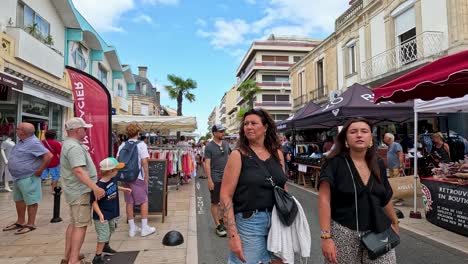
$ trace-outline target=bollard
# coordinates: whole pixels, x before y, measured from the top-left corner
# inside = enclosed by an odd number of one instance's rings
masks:
[[[62,220],[60,216],[60,204],[61,188],[59,187],[55,187],[54,190],[54,202],[53,213],[53,217],[50,222],[53,223],[61,222]]]

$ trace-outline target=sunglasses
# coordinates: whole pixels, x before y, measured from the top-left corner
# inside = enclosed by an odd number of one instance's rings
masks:
[[[219,148],[222,154],[224,154],[225,151],[224,150],[222,146],[219,146]]]

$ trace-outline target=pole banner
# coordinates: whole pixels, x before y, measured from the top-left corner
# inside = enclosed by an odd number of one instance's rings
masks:
[[[69,74],[71,82],[74,101],[74,116],[83,118],[85,122],[93,125],[93,127],[87,130],[87,136],[83,139],[83,143],[86,147],[90,154],[96,167],[99,168],[100,161],[111,156],[111,111],[111,98],[108,89],[98,80],[94,77],[80,70],[67,66],[67,70]]]

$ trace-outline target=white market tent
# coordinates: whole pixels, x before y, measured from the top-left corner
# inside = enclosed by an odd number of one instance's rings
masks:
[[[440,97],[430,101],[425,101],[418,99],[415,100],[415,104],[414,109],[415,112],[419,112],[442,113],[451,113],[464,112],[468,112],[468,94],[463,97],[459,98]]]
[[[113,127],[119,131],[123,131],[128,124],[133,123],[137,123],[143,130],[148,131],[152,130],[171,131],[180,131],[191,132],[197,129],[197,122],[195,117],[185,116],[143,116],[121,115],[112,115],[112,121]]]

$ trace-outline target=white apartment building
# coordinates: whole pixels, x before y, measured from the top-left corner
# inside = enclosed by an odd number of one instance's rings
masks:
[[[318,40],[286,37],[278,37],[272,34],[269,38],[263,41],[254,41],[239,65],[236,75],[238,80],[237,85],[240,85],[244,81],[250,79],[255,80],[262,91],[256,97],[254,101],[254,107],[260,107],[268,110],[276,121],[280,121],[288,118],[292,110],[291,88],[288,69],[320,43]],[[238,106],[243,106],[247,103],[239,96],[236,102]]]

